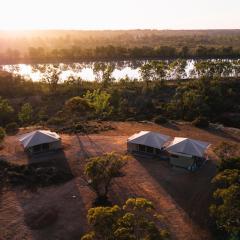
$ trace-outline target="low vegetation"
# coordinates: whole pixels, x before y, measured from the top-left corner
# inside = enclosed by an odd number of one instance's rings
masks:
[[[36,82],[31,82],[18,77],[7,75],[0,76],[0,82],[1,86],[0,93],[0,126],[4,127],[11,122],[16,122],[20,127],[30,123],[62,126],[74,129],[74,125],[82,121],[93,120],[119,120],[121,121],[131,119],[136,121],[143,120],[150,120],[164,122],[170,119],[193,121],[193,125],[201,127],[207,127],[209,122],[216,122],[233,127],[239,127],[240,120],[239,109],[239,92],[240,86],[238,78],[231,78],[223,77],[221,68],[217,65],[213,68],[212,64],[206,69],[200,66],[197,73],[202,77],[190,80],[186,80],[182,79],[181,60],[171,64],[175,70],[180,79],[175,81],[166,81],[165,67],[162,61],[158,62],[154,61],[142,66],[142,81],[132,81],[126,78],[116,82],[111,79],[108,74],[100,74],[101,81],[88,82],[70,79],[63,82],[53,82],[57,86],[53,92],[52,83],[44,81]],[[103,71],[99,69],[95,71]],[[218,72],[214,71],[218,68]]]
[[[12,164],[3,160],[0,160],[0,185],[4,185],[8,187],[23,186],[30,188],[43,187],[63,183],[73,178],[72,174],[61,169],[57,167],[51,166],[42,166],[41,164],[27,165],[20,165]]]
[[[6,134],[4,129],[1,127],[0,128],[0,147],[1,145],[2,144]]]

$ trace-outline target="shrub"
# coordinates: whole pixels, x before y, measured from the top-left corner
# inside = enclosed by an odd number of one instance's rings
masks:
[[[16,134],[18,131],[19,126],[18,125],[16,122],[12,122],[12,123],[7,124],[5,128],[6,129],[6,133],[9,134]]]
[[[63,118],[59,117],[52,117],[54,118],[50,118],[47,122],[47,124],[52,125],[56,125],[57,126],[61,125],[65,123],[65,120]]]
[[[157,124],[164,124],[168,122],[168,120],[164,117],[162,116],[158,116],[154,118],[154,122]]]
[[[41,166],[41,164],[27,165],[20,165],[12,164],[4,160],[0,160],[0,183],[3,182],[9,183],[10,186],[16,186],[23,185],[27,187],[41,187],[60,184],[65,182],[71,180],[73,176],[71,173],[54,166]]]
[[[0,145],[2,143],[4,139],[6,134],[4,129],[1,127],[0,128]]]
[[[209,122],[207,118],[203,117],[197,117],[193,122],[192,120],[192,124],[196,127],[203,128],[207,128],[209,126]]]
[[[226,169],[236,169],[240,170],[240,157],[236,157],[232,158],[222,159],[218,167],[219,171],[224,171]]]
[[[83,113],[89,112],[91,110],[91,106],[90,106],[88,101],[86,99],[79,97],[74,97],[66,101],[64,108],[67,111],[74,114]]]
[[[106,117],[110,115],[111,115],[113,109],[111,105],[110,106],[110,101],[111,95],[104,91],[100,91],[100,89],[98,89],[91,92],[88,90],[84,96],[83,96],[86,101],[95,109],[95,114],[99,117]]]
[[[227,159],[234,158],[238,156],[239,156],[239,152],[238,145],[234,143],[228,142],[221,142],[221,143],[217,145],[214,149],[215,154],[219,157],[218,158],[222,160]]]

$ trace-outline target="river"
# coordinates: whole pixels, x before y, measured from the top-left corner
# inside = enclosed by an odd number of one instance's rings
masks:
[[[5,65],[1,66],[2,70],[24,77],[26,79],[34,81],[39,81],[45,77],[47,73],[48,74],[55,70],[58,75],[61,81],[65,81],[71,77],[78,78],[79,76],[82,80],[91,81],[95,80],[99,77],[94,70],[94,64],[97,62],[79,62],[77,63],[72,63],[64,64],[66,63],[52,64],[27,64]],[[111,77],[117,81],[121,79],[127,78],[131,80],[140,80],[141,76],[140,67],[146,63],[150,61],[127,61],[107,62],[103,62],[106,64],[113,65],[114,69],[111,75]],[[190,59],[186,61],[184,72],[183,72],[181,77],[186,79],[194,77],[197,77],[196,73],[196,69],[195,64],[200,61]],[[235,66],[234,70],[229,71],[227,74],[230,76],[237,75],[236,70],[240,71],[240,60],[222,59],[217,59],[213,60],[207,60],[215,63],[223,63],[222,67],[228,68],[229,63]],[[166,79],[170,80],[176,78],[175,69],[168,69],[166,75]],[[166,65],[169,65],[174,61],[170,60],[165,60]]]

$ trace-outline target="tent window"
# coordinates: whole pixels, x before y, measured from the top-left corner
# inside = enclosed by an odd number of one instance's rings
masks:
[[[43,144],[42,145],[42,151],[48,151],[49,149],[49,144],[47,143]]]
[[[153,150],[155,150],[151,147],[147,146],[146,149],[147,152],[149,153],[153,153]]]
[[[41,145],[37,145],[33,147],[33,152],[40,152],[41,150]]]
[[[139,145],[139,151],[141,152],[145,152],[145,146],[143,145]]]

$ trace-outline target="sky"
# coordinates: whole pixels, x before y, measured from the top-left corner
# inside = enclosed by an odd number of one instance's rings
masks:
[[[84,30],[121,29],[240,29],[240,0],[0,0],[0,30],[17,30],[40,29],[80,29]]]

